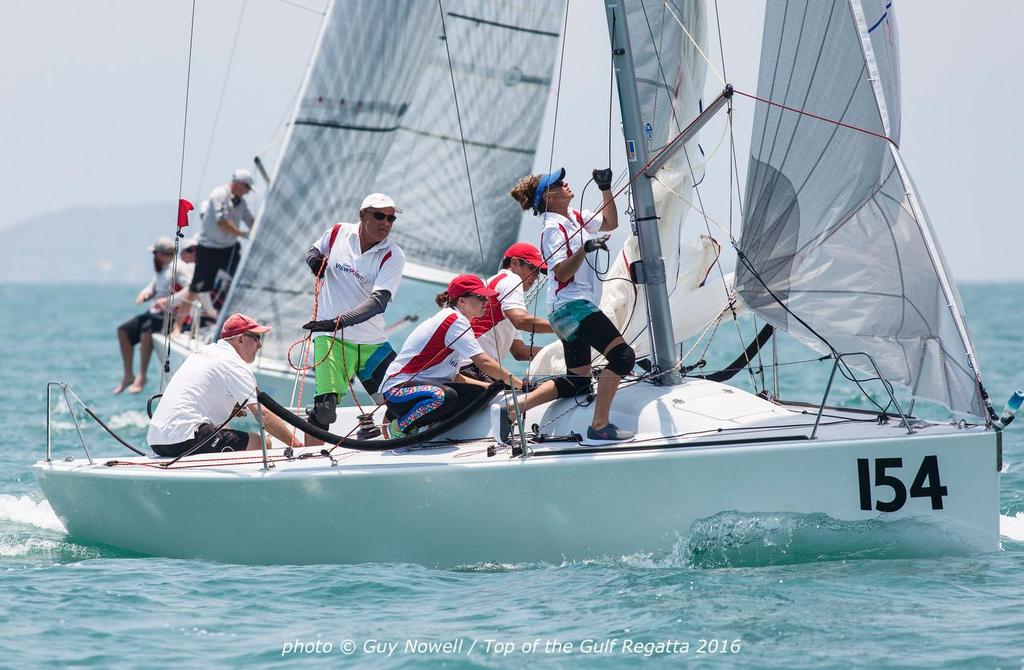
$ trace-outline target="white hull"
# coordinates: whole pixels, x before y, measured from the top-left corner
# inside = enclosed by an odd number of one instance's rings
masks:
[[[690,382],[670,390],[637,384],[617,398],[612,420],[641,429],[636,441],[612,448],[592,448],[569,442],[536,443],[530,458],[513,458],[507,448],[488,458],[489,439],[424,449],[370,452],[335,449],[336,467],[323,457],[288,461],[277,448],[271,452],[276,467],[264,471],[259,453],[193,456],[171,470],[152,467],[158,459],[124,459],[135,465],[89,465],[85,460],[41,462],[34,469],[53,508],[72,535],[146,554],[255,564],[405,562],[441,567],[486,562],[559,561],[671,551],[696,522],[722,513],[824,515],[841,522],[910,520],[927,531],[905,540],[912,551],[928,555],[992,551],[999,547],[999,491],[996,433],[986,429],[933,425],[907,437],[899,426],[826,420],[816,440],[807,440],[813,416],[783,409],[742,392],[709,382]],[[872,508],[893,498],[893,488],[875,479],[878,458],[901,458],[902,466],[885,469],[909,491],[922,464],[933,455],[946,493],[937,499],[909,496],[898,511],[883,513]],[[701,399],[723,391],[737,396],[715,419],[700,407]],[[549,427],[572,428],[589,420],[589,408],[572,409]],[[484,431],[488,419],[481,414],[451,436]],[[871,469],[866,510],[860,459]],[[679,433],[683,422],[689,435],[665,439],[645,430],[661,426],[661,435]],[[898,542],[899,538],[864,535],[861,543]],[[544,409],[545,420],[567,410],[563,402]],[[707,424],[726,429],[695,436]]]

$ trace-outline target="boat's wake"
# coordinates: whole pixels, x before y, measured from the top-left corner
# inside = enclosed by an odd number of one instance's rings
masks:
[[[1000,534],[1004,537],[1019,542],[1024,542],[1024,512],[1017,512],[1014,516],[1000,515]]]
[[[64,532],[64,528],[51,507],[46,500],[37,500],[27,495],[17,496],[6,494],[0,494],[0,523],[9,522],[35,526],[39,528]]]

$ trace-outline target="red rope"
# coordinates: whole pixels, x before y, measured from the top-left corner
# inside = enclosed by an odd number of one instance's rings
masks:
[[[886,135],[882,134],[833,119],[795,108],[767,99],[761,98],[755,95],[734,89],[734,93],[792,112],[856,131],[884,140],[890,143],[898,149],[896,142]]]

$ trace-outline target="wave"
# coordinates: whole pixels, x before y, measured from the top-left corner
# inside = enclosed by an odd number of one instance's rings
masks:
[[[43,529],[64,532],[64,527],[46,500],[36,500],[27,495],[17,496],[6,494],[0,494],[0,522],[11,522],[35,526]]]
[[[1004,537],[1020,542],[1024,542],[1024,512],[1017,512],[1014,516],[1000,515],[1000,534]]]
[[[114,415],[106,422],[112,430],[119,430],[127,427],[140,428],[148,428],[149,424],[149,419],[145,412],[134,410],[129,410]]]

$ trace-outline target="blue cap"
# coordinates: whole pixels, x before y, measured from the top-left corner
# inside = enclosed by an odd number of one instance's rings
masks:
[[[543,176],[540,180],[536,189],[533,204],[534,210],[540,210],[543,196],[547,189],[554,184],[562,180],[565,175],[564,167]]]

